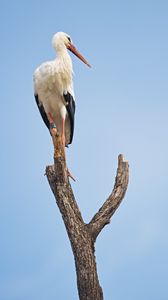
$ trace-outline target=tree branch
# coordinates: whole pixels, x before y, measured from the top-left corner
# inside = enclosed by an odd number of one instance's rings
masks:
[[[99,282],[95,257],[94,241],[104,226],[110,222],[110,219],[121,202],[125,194],[128,184],[128,162],[124,161],[123,155],[119,155],[118,160],[118,166],[117,173],[113,190],[109,197],[100,209],[94,216],[89,224],[85,224],[75,199],[67,174],[63,146],[59,135],[56,131],[52,135],[54,147],[54,166],[46,166],[46,173],[49,184],[52,190],[63,219],[71,244],[74,256],[76,269],[78,290],[80,300],[103,300],[103,293]]]
[[[67,230],[68,230],[69,226],[72,228],[72,224],[75,224],[76,222],[80,222],[82,226],[84,226],[84,222],[77,204],[68,178],[66,170],[66,166],[63,148],[61,140],[61,138],[57,132],[56,133],[53,137],[52,135],[54,147],[54,165],[52,166],[47,166],[46,169],[46,174],[51,188],[56,199],[56,201],[61,213]]]
[[[112,216],[120,204],[124,197],[125,193],[127,189],[129,177],[129,166],[127,161],[125,161],[123,155],[120,154],[118,157],[118,165],[117,174],[115,180],[115,184],[112,192],[108,198],[99,210],[94,216],[88,225],[89,229],[93,235],[94,239],[96,239],[98,235],[105,225],[109,224]]]

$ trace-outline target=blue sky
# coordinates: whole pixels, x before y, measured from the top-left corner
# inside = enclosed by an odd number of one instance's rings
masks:
[[[1,59],[0,73],[1,77],[1,158],[0,247],[0,298],[4,300],[67,299],[78,299],[73,255],[60,214],[44,174],[46,165],[52,164],[53,149],[50,136],[41,119],[35,104],[33,94],[32,75],[34,70],[41,62],[54,58],[54,52],[51,45],[52,35],[58,31],[64,31],[70,34],[76,46],[93,67],[89,69],[73,55],[75,95],[77,104],[74,142],[67,152],[69,167],[77,182],[72,184],[75,195],[84,218],[87,223],[110,193],[114,182],[118,154],[123,152],[130,165],[130,179],[129,186],[125,199],[113,217],[111,224],[102,231],[96,243],[96,253],[99,276],[106,300],[150,300],[168,300],[167,280],[168,276],[167,263],[168,244],[167,229],[168,192],[167,188],[168,144],[167,138],[168,120],[167,114],[168,110],[168,61],[167,57],[168,49],[167,31],[168,25],[168,1],[82,1],[24,1],[0,1]]]

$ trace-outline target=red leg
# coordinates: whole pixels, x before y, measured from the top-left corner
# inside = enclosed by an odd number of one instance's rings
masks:
[[[65,150],[65,120],[66,119],[62,118],[62,143]]]
[[[48,116],[50,124],[54,122],[53,118],[50,112],[49,111]]]
[[[52,135],[56,133],[56,126],[54,122],[53,118],[50,112],[48,113],[48,117],[50,125],[50,130]]]
[[[54,148],[54,156],[55,158],[56,150],[56,132],[57,134],[56,126],[54,122],[53,118],[50,112],[49,112],[47,116],[48,116],[48,118],[50,125],[50,131],[52,138],[52,140]]]
[[[62,119],[62,141],[64,152],[65,161],[66,165],[67,176],[71,178],[71,179],[75,181],[74,177],[72,176],[67,166],[66,160],[66,156],[65,145],[66,147],[65,142],[65,119]]]

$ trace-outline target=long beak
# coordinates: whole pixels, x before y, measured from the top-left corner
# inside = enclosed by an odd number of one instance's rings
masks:
[[[78,51],[74,46],[75,45],[70,44],[67,46],[67,50],[68,49],[72,52],[82,61],[89,67],[91,67],[91,66],[85,59]]]

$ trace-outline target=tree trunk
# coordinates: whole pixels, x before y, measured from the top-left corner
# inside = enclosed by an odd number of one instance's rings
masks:
[[[99,283],[94,252],[95,252],[94,244],[98,235],[104,226],[109,223],[112,216],[124,197],[128,184],[128,162],[124,161],[123,155],[119,155],[117,173],[114,187],[112,192],[100,209],[91,220],[89,224],[85,224],[77,204],[75,200],[66,170],[64,153],[59,135],[57,134],[53,136],[54,150],[54,165],[46,167],[46,174],[51,188],[54,194],[56,201],[61,213],[71,244],[74,256],[76,269],[78,291],[80,300],[103,300],[103,293]]]

